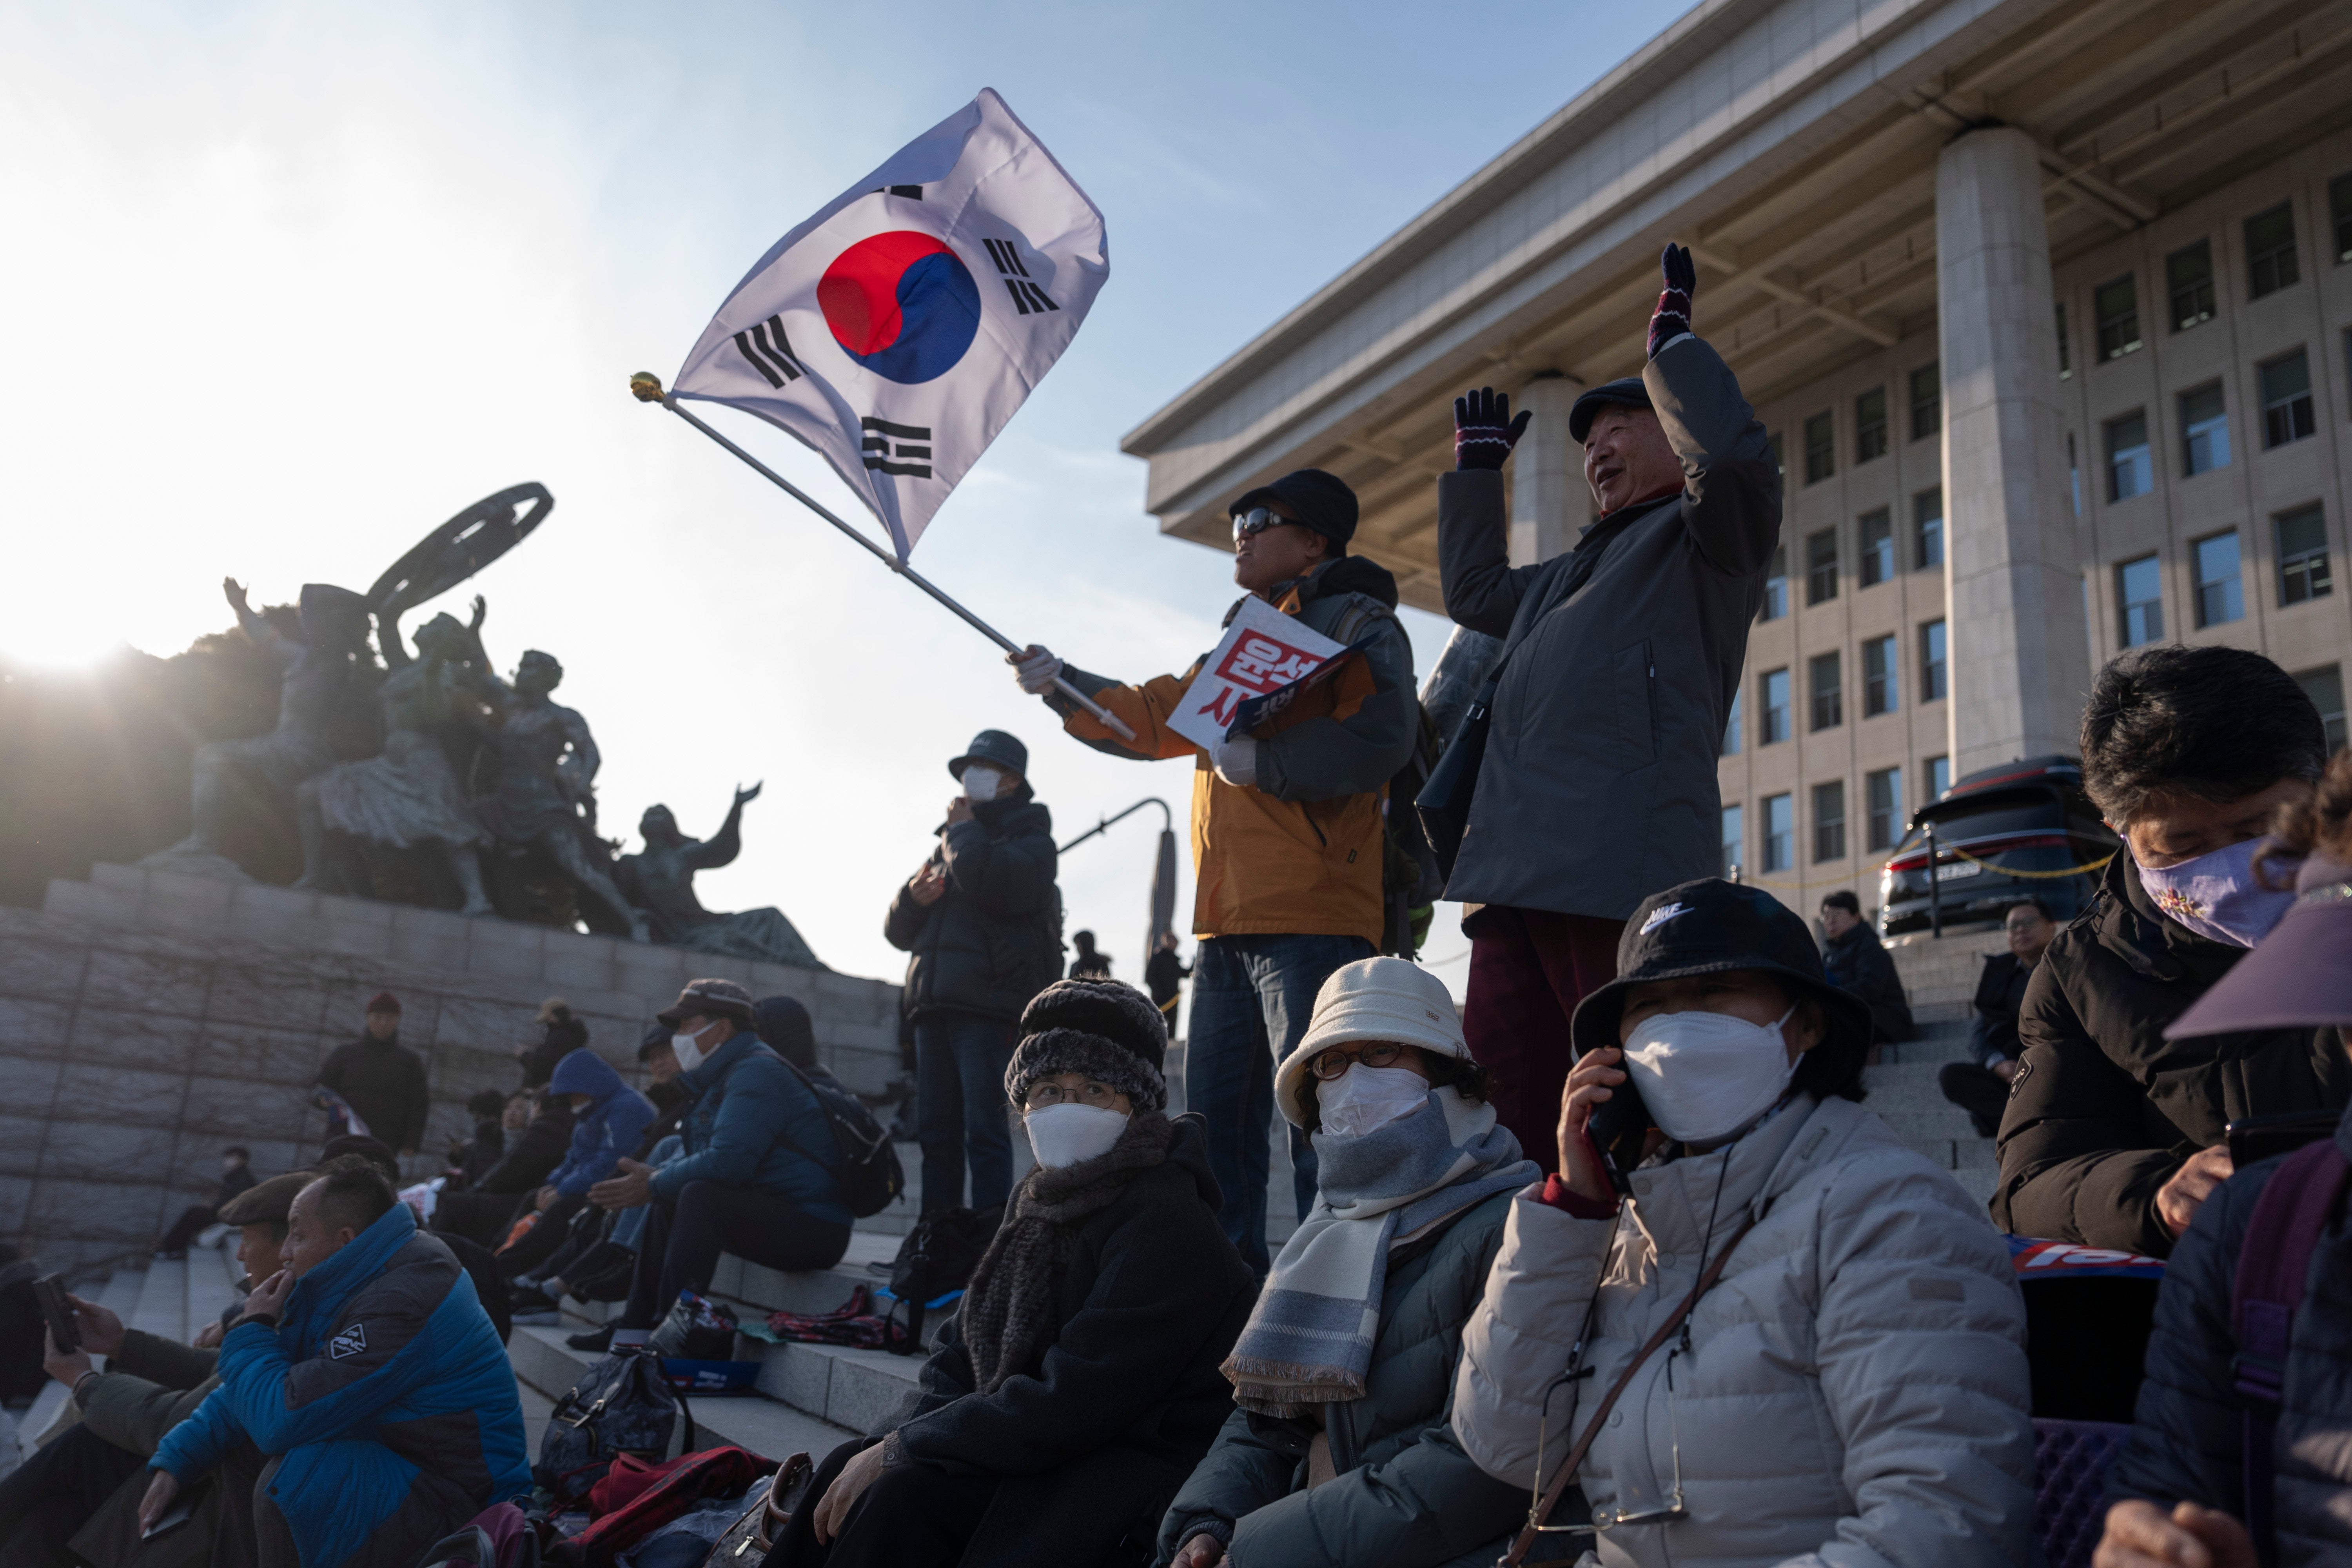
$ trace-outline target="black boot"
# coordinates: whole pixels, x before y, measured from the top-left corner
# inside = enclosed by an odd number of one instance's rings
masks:
[[[614,1331],[615,1324],[607,1323],[593,1330],[569,1336],[566,1342],[572,1349],[601,1354],[609,1351]]]

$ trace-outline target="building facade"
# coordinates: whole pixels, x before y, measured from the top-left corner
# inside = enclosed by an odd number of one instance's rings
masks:
[[[2263,651],[2302,679],[2341,745],[2352,659],[2352,591],[2339,591],[2352,434],[2352,5],[2180,5],[1726,0],[1702,5],[1129,436],[1164,531],[1209,542],[1222,532],[1223,500],[1270,475],[1310,463],[1342,474],[1365,500],[1359,546],[1398,571],[1408,600],[1443,614],[1434,552],[1434,475],[1450,466],[1450,396],[1464,384],[1508,385],[1537,417],[1512,463],[1512,552],[1528,561],[1570,547],[1591,514],[1565,413],[1580,388],[1637,368],[1659,244],[1679,237],[1699,258],[1696,324],[1737,370],[1781,454],[1783,540],[1719,761],[1725,863],[1807,910],[1837,887],[1875,903],[1878,869],[1916,809],[1958,775],[2021,756],[2071,752],[2091,671],[2122,648],[2150,641],[2222,642]]]

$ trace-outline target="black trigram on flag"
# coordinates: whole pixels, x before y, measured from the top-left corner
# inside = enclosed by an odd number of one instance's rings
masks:
[[[932,478],[930,428],[900,425],[868,416],[862,417],[864,468],[886,474],[927,479]]]
[[[733,342],[744,357],[774,388],[780,388],[805,374],[805,366],[799,363],[788,342],[779,315],[772,315],[766,321],[733,334]]]
[[[876,194],[883,194],[908,199],[922,200],[922,186],[919,184],[902,184],[877,187]]]
[[[1058,307],[1039,285],[1030,279],[1012,241],[984,238],[983,242],[1020,313],[1024,315],[1058,310]]]

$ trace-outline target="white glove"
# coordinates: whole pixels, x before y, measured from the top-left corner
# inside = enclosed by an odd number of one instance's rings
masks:
[[[1063,662],[1039,645],[1031,645],[1020,654],[1007,654],[1007,661],[1016,667],[1018,682],[1024,691],[1032,695],[1043,695],[1055,689],[1055,681],[1063,669]]]
[[[1257,740],[1245,734],[1225,740],[1211,750],[1210,758],[1213,771],[1228,784],[1239,787],[1254,787],[1257,778]]]

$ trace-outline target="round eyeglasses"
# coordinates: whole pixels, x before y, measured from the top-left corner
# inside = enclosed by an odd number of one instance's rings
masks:
[[[1311,1060],[1310,1070],[1318,1079],[1328,1081],[1339,1079],[1356,1062],[1376,1068],[1393,1066],[1408,1047],[1390,1042],[1378,1042],[1365,1045],[1354,1050],[1336,1047],[1320,1052]]]
[[[1089,1081],[1076,1089],[1066,1089],[1063,1085],[1048,1079],[1036,1081],[1030,1086],[1024,1099],[1024,1109],[1033,1110],[1066,1103],[1083,1104],[1099,1109],[1113,1109],[1119,1091],[1101,1083]]]

